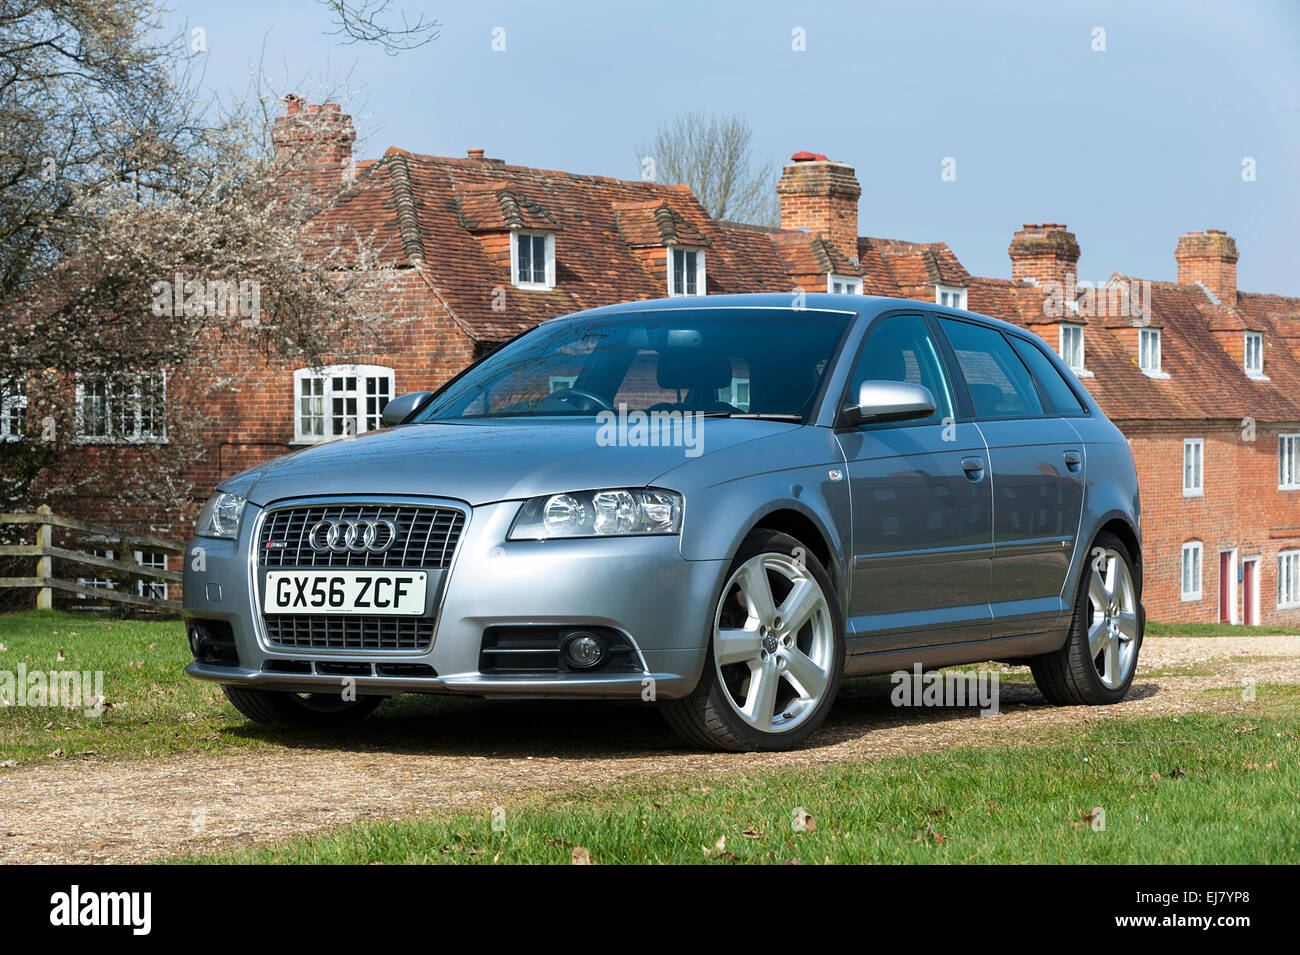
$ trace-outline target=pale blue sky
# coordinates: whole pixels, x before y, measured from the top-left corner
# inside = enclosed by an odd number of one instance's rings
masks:
[[[416,152],[459,156],[476,145],[511,163],[630,178],[639,177],[634,151],[663,121],[689,108],[743,114],[753,126],[758,155],[777,161],[805,148],[854,165],[862,185],[859,222],[863,234],[947,243],[975,274],[1009,277],[1007,245],[1021,222],[1067,222],[1081,244],[1080,278],[1103,281],[1115,269],[1150,279],[1174,279],[1176,238],[1185,231],[1222,227],[1238,240],[1240,289],[1300,294],[1300,2],[1059,2],[1016,0],[825,3],[580,2],[513,3],[392,0],[394,8],[435,18],[443,24],[438,41],[396,57],[328,35],[329,13],[313,0],[177,0],[174,21],[204,28],[208,49],[205,82],[222,91],[242,88],[264,45],[266,72],[311,93],[310,81],[350,76],[363,156],[377,156],[391,144]],[[956,158],[956,182],[940,181],[941,160]],[[1242,182],[1242,158],[1255,159],[1257,181]],[[806,31],[807,52],[792,51],[791,31]],[[506,52],[490,49],[495,27],[505,28]],[[1092,52],[1095,27],[1105,28],[1106,52]]]

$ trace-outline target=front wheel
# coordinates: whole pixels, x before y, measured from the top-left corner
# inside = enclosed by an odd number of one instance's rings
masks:
[[[1125,545],[1114,535],[1104,532],[1098,536],[1085,559],[1068,637],[1062,649],[1030,661],[1035,682],[1048,701],[1056,705],[1098,705],[1120,702],[1128,692],[1134,677],[1144,628],[1140,599],[1141,594],[1132,559]]]
[[[830,577],[817,558],[796,539],[780,532],[755,530],[742,543],[718,599],[712,623],[708,658],[699,684],[688,697],[668,703],[663,711],[670,725],[687,740],[709,748],[733,751],[795,749],[824,722],[841,681],[845,649],[844,628]]]
[[[233,685],[222,685],[222,692],[239,712],[252,721],[264,724],[319,726],[323,727],[347,725],[359,721],[375,709],[385,698],[378,696],[363,696],[347,701],[339,693],[297,693],[265,690]]]

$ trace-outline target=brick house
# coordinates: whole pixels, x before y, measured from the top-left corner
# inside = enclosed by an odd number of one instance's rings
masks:
[[[1077,281],[1078,242],[1062,224],[1027,225],[1011,238],[1011,278],[972,277],[947,245],[863,236],[857,213],[861,188],[851,166],[811,153],[796,153],[779,178],[780,229],[711,219],[687,187],[517,167],[472,148],[464,158],[418,155],[391,147],[379,160],[354,160],[352,119],[332,105],[310,106],[290,97],[288,113],[275,121],[274,145],[311,152],[311,187],[322,199],[322,225],[347,224],[372,234],[397,258],[391,281],[391,322],[364,352],[335,356],[325,371],[264,364],[252,356],[231,356],[239,382],[222,392],[208,454],[195,475],[200,487],[299,446],[377,426],[384,400],[407,391],[431,389],[520,331],[560,314],[617,301],[712,293],[820,291],[912,298],[989,314],[1035,331],[1058,350],[1132,442],[1142,489],[1147,608],[1151,618],[1164,621],[1300,624],[1300,299],[1237,291],[1235,241],[1217,230],[1188,233],[1176,243],[1177,283],[1116,274],[1099,290]]]

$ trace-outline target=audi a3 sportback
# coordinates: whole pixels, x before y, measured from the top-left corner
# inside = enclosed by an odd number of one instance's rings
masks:
[[[694,744],[731,750],[798,746],[825,720],[843,677],[996,660],[1026,662],[1047,700],[1059,704],[1104,704],[1123,699],[1133,678],[1144,629],[1138,487],[1128,443],[1063,363],[1035,335],[990,318],[919,302],[844,295],[739,295],[622,304],[547,321],[488,355],[437,391],[402,395],[383,408],[383,428],[301,451],[225,480],[202,511],[183,582],[194,677],[219,682],[233,705],[254,721],[332,724],[360,718],[389,696],[413,691],[507,697],[647,701]],[[355,430],[336,414],[334,434]]]

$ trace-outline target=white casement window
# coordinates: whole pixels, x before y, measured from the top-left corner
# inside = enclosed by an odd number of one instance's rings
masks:
[[[140,579],[136,580],[138,596],[161,600],[168,600],[168,586],[167,581]],[[144,567],[163,570],[167,570],[167,555],[159,552],[135,550],[134,554],[135,562]]]
[[[1202,596],[1202,543],[1198,541],[1193,541],[1182,544],[1181,573],[1181,600],[1186,601],[1200,600]]]
[[[1084,370],[1085,351],[1084,346],[1084,326],[1075,324],[1061,324],[1060,329],[1060,342],[1059,353],[1062,359],[1073,371],[1080,372]]]
[[[1252,377],[1263,378],[1263,334],[1256,332],[1246,332],[1244,339],[1244,367],[1247,374]]]
[[[1143,328],[1139,330],[1139,367],[1147,376],[1165,378],[1169,376],[1162,372],[1161,362],[1161,348],[1162,338],[1160,329]]]
[[[1277,604],[1280,609],[1300,607],[1300,550],[1279,551],[1278,562]]]
[[[511,270],[512,282],[516,287],[527,289],[548,290],[555,287],[555,234],[551,232],[529,232],[517,231],[511,233]]]
[[[87,586],[105,590],[116,590],[116,581],[106,577],[78,577],[78,585]],[[89,555],[110,560],[116,559],[116,553],[113,549],[91,546],[88,550]],[[100,599],[82,594],[77,594],[78,599],[85,600]]]
[[[17,379],[0,379],[0,441],[20,441],[25,435],[25,423],[27,399],[24,383]]]
[[[827,291],[832,294],[862,294],[862,281],[860,277],[830,273],[827,280]]]
[[[718,393],[719,401],[729,404],[745,412],[750,411],[750,378],[733,378],[729,385],[720,389]]]
[[[1280,434],[1279,439],[1279,450],[1278,454],[1279,462],[1279,490],[1300,490],[1300,434]]]
[[[1203,474],[1204,462],[1204,440],[1200,438],[1189,438],[1184,440],[1183,451],[1183,497],[1189,497],[1202,496],[1204,492]]]
[[[949,287],[937,285],[935,301],[942,306],[957,309],[967,309],[967,289],[958,287]]]
[[[76,376],[76,438],[85,443],[148,443],[165,441],[166,372],[143,372]]]
[[[575,386],[578,376],[576,375],[569,376],[551,375],[548,380],[549,393],[571,388]]]
[[[294,371],[295,416],[294,439],[296,443],[315,443],[353,435],[380,428],[382,424],[382,411],[394,394],[394,370],[388,367],[365,365],[338,365],[315,370],[301,369]]]
[[[669,247],[667,258],[667,285],[669,296],[673,297],[706,295],[706,281],[705,250]]]

